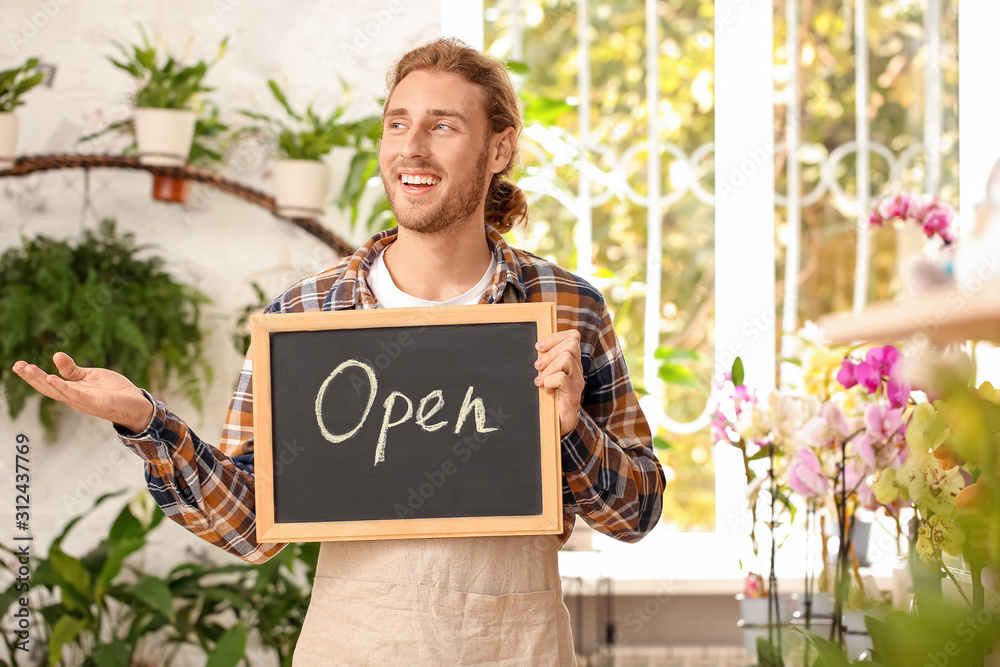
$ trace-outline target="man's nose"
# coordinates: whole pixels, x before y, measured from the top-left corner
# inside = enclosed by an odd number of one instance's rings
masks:
[[[425,157],[429,157],[429,149],[427,133],[419,128],[412,128],[407,134],[401,152],[401,156],[406,158]]]

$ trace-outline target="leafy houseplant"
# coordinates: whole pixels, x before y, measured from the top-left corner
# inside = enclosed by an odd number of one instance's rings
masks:
[[[171,665],[182,647],[199,649],[209,667],[233,667],[239,663],[258,664],[245,654],[248,635],[257,634],[263,647],[276,651],[282,667],[288,667],[308,604],[319,544],[290,545],[263,565],[240,563],[217,566],[189,562],[178,564],[161,578],[134,566],[134,558],[142,556],[149,537],[165,517],[143,490],[119,512],[107,536],[88,552],[78,557],[65,552],[61,544],[85,515],[69,520],[43,558],[33,554],[35,568],[30,578],[33,645],[47,647],[40,663],[47,665]],[[16,579],[0,596],[0,609],[5,613],[18,611],[24,592],[18,591]],[[16,665],[25,654],[16,648],[18,637],[13,633],[3,633],[10,664],[0,660],[0,665]],[[18,562],[14,558],[1,566],[16,573]],[[92,510],[119,493],[98,497]]]
[[[59,349],[73,356],[81,366],[98,365],[115,369],[142,387],[164,387],[175,375],[181,389],[196,406],[200,406],[202,384],[211,380],[211,369],[202,354],[203,334],[199,324],[200,307],[209,300],[199,290],[177,282],[163,271],[163,258],[140,259],[139,255],[146,247],[136,246],[132,234],[117,235],[114,220],[103,220],[98,234],[88,230],[80,243],[74,244],[45,237],[25,239],[23,247],[8,249],[0,258],[0,312],[4,312],[4,326],[0,338],[0,377],[11,416],[16,418],[35,391],[12,372],[11,367],[19,358],[27,360],[55,373],[50,357]],[[49,436],[55,435],[57,402],[42,396],[38,414]]]
[[[121,53],[119,58],[109,56],[110,62],[136,79],[140,86],[134,97],[135,115],[134,130],[138,146],[140,160],[145,164],[168,166],[183,166],[189,153],[196,122],[196,114],[193,110],[199,94],[212,91],[202,83],[209,70],[226,52],[228,37],[222,40],[216,58],[209,62],[201,61],[185,66],[168,54],[162,56],[150,41],[144,29],[140,26],[142,44],[129,47],[115,43]],[[114,125],[106,129],[117,129]]]
[[[0,71],[0,170],[12,167],[16,156],[18,125],[18,118],[14,112],[17,107],[25,103],[19,98],[32,88],[38,85],[44,78],[44,73],[36,71],[39,63],[38,58],[29,58],[21,66],[6,70]]]
[[[210,113],[196,119],[191,148],[187,160],[188,164],[208,168],[223,162],[220,145],[224,140],[230,128],[220,120],[218,107],[210,104]],[[160,201],[187,203],[191,188],[191,180],[184,178],[175,178],[167,175],[153,174],[153,198]]]
[[[240,112],[245,116],[266,123],[267,127],[276,133],[280,158],[276,168],[276,177],[278,185],[277,200],[279,213],[289,217],[316,217],[322,214],[329,183],[329,172],[322,159],[336,147],[352,148],[355,152],[349,171],[349,183],[360,178],[362,185],[366,180],[363,171],[371,175],[371,154],[380,129],[377,117],[367,117],[347,122],[341,121],[347,103],[341,103],[328,117],[319,116],[310,103],[304,113],[295,112],[284,93],[274,80],[268,80],[268,85],[273,95],[286,114],[286,118],[279,118],[249,111]],[[259,131],[261,127],[250,127],[245,132]],[[359,188],[354,206],[361,194]]]

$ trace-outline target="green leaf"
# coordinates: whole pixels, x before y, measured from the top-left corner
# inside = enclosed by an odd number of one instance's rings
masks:
[[[80,560],[63,552],[59,546],[50,547],[49,559],[56,574],[82,596],[90,598],[92,581],[90,574]]]
[[[522,75],[526,75],[530,73],[530,67],[526,63],[518,61],[506,61],[504,64],[511,73]]]
[[[143,537],[132,536],[123,538],[112,543],[108,550],[107,556],[102,566],[95,585],[95,600],[99,603],[112,585],[114,580],[121,571],[124,561],[129,555],[138,551],[147,543]]]
[[[813,645],[819,654],[815,665],[818,667],[849,667],[850,663],[846,655],[840,646],[829,641],[810,631],[798,629],[794,631],[801,632],[805,637],[807,642]]]
[[[170,588],[165,580],[152,576],[144,576],[133,588],[133,592],[137,598],[144,602],[152,609],[172,620],[174,619],[173,600]]]
[[[656,349],[654,353],[654,358],[664,360],[684,360],[701,361],[701,356],[696,350],[690,349],[678,349],[666,346],[663,346]]]
[[[734,386],[742,386],[744,383],[744,367],[741,358],[737,356],[733,364],[731,372],[731,376]]]
[[[122,639],[117,639],[109,643],[97,645],[94,649],[93,656],[94,664],[98,667],[129,667],[129,650],[125,643]]]
[[[656,435],[653,439],[653,443],[655,448],[660,450],[667,451],[675,449],[675,446],[664,438],[662,436]]]
[[[49,640],[48,650],[50,664],[57,665],[62,664],[62,648],[64,644],[70,643],[74,642],[81,631],[87,624],[86,620],[78,618],[72,616],[64,615],[53,626]]]
[[[660,380],[668,384],[687,387],[698,387],[699,384],[693,372],[686,367],[675,364],[664,364],[658,369],[657,374]]]
[[[757,664],[761,667],[784,667],[781,651],[768,641],[768,639],[763,637],[758,637],[756,642]]]
[[[289,116],[297,120],[301,120],[301,116],[295,113],[291,108],[283,92],[275,81],[270,78],[267,82],[270,89],[278,102]]]
[[[241,623],[237,623],[227,630],[216,643],[215,649],[209,654],[206,667],[234,667],[244,657],[247,638],[247,628]]]

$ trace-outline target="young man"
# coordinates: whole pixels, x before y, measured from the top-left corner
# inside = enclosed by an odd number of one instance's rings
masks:
[[[537,257],[509,247],[500,234],[527,217],[523,193],[505,178],[515,162],[521,121],[517,97],[503,64],[455,41],[439,40],[404,55],[389,75],[389,95],[384,108],[379,168],[399,227],[379,234],[337,265],[294,286],[267,306],[270,313],[425,305],[542,301],[556,302],[558,332],[539,341],[536,384],[555,396],[560,421],[563,476],[564,531],[561,536],[454,538],[323,543],[311,602],[295,654],[295,666],[339,664],[463,664],[570,665],[574,660],[568,613],[562,602],[556,556],[578,513],[599,530],[624,541],[637,541],[653,527],[660,516],[664,476],[651,447],[650,433],[636,400],[606,306],[599,292],[581,279]],[[200,537],[249,562],[264,562],[285,545],[258,543],[255,535],[251,366],[249,354],[238,383],[218,449],[203,442],[164,405],[120,375],[104,369],[78,368],[68,356],[58,352],[54,360],[65,380],[20,361],[13,370],[40,391],[80,411],[112,421],[123,442],[145,460],[148,489],[170,518]]]

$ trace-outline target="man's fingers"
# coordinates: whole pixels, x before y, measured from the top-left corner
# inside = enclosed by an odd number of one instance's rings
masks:
[[[581,339],[580,333],[575,329],[571,329],[565,331],[557,332],[544,337],[536,343],[536,349],[542,352],[547,351],[566,340],[574,340],[578,343]]]
[[[570,353],[579,363],[581,355],[579,343],[579,335],[575,330],[571,332],[562,332],[545,338],[538,342],[540,355],[535,364],[536,369],[543,370],[556,358],[563,354]]]
[[[86,374],[84,369],[76,365],[74,360],[67,354],[63,352],[57,352],[53,357],[53,361],[61,375],[68,380],[75,381],[82,379]]]
[[[545,353],[541,355],[535,365],[538,370],[543,369],[554,359],[564,354],[568,354],[578,359],[580,358],[580,349],[577,341],[570,340],[566,340],[555,346]]]
[[[47,381],[48,375],[36,365],[19,362],[13,368],[14,372],[37,391],[50,398],[62,401],[61,395],[56,388]]]
[[[568,374],[562,371],[558,371],[545,376],[536,378],[536,385],[541,387],[550,393],[570,384],[570,378]]]
[[[580,359],[575,355],[568,351],[562,353],[558,356],[543,365],[537,365],[539,369],[539,376],[544,377],[550,373],[561,372],[580,378],[582,386],[583,382],[583,371]]]
[[[571,369],[572,365],[568,363],[561,367],[550,366],[545,372],[536,377],[535,382],[536,386],[543,387],[548,391],[560,389],[569,394],[576,396],[581,395],[586,384],[578,370],[575,374]]]
[[[81,411],[86,411],[85,406],[90,403],[90,398],[86,393],[81,391],[70,383],[55,375],[48,374],[36,365],[19,362],[12,368],[18,375],[37,391],[47,397],[61,402]]]

